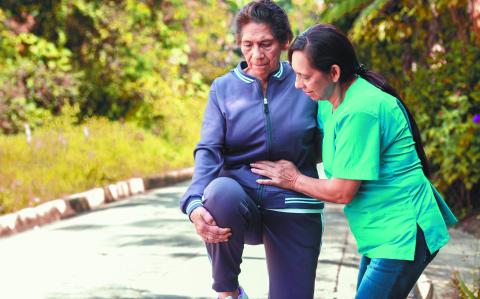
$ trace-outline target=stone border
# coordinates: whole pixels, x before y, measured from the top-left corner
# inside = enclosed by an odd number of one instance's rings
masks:
[[[96,188],[79,193],[66,196],[65,198],[57,199],[43,203],[35,207],[31,207],[20,210],[16,212],[0,216],[0,237],[8,236],[63,219],[72,217],[85,212],[95,210],[106,204],[126,198],[132,195],[141,194],[148,190],[165,186],[190,179],[193,174],[193,168],[187,168],[168,172],[156,176],[152,176],[144,178],[134,178],[107,185],[101,188]]]

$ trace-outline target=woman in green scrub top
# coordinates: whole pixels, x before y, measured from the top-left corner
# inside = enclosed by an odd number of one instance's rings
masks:
[[[362,258],[359,268],[356,298],[405,298],[422,272],[439,250],[449,239],[447,227],[455,223],[456,219],[440,195],[428,180],[428,166],[415,121],[395,90],[379,75],[365,69],[358,61],[352,45],[346,36],[332,25],[315,25],[296,38],[289,50],[289,59],[296,74],[295,86],[301,89],[314,100],[319,102],[319,126],[324,135],[322,153],[325,172],[328,179],[316,179],[302,175],[290,161],[259,161],[251,164],[253,172],[266,178],[257,179],[259,184],[272,185],[295,190],[324,201],[346,205],[344,210]]]

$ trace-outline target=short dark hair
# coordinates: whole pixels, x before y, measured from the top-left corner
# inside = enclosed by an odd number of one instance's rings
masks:
[[[283,44],[291,41],[293,34],[287,14],[278,4],[270,0],[261,0],[257,1],[253,1],[245,5],[236,15],[234,23],[234,31],[236,36],[237,42],[241,41],[242,27],[251,22],[267,24],[276,40]]]

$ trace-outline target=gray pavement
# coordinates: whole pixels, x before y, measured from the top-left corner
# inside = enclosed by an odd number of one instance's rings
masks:
[[[459,297],[452,283],[452,279],[454,272],[458,273],[459,277],[469,285],[472,290],[473,283],[477,284],[477,289],[479,288],[480,270],[480,239],[475,238],[473,235],[465,233],[458,229],[449,229],[451,239],[447,245],[441,249],[433,261],[427,268],[424,273],[428,279],[432,281],[435,297],[437,299],[457,299]]]
[[[173,186],[154,190],[145,194],[107,205],[101,209],[6,238],[0,239],[0,298],[10,299],[79,298],[84,299],[105,298],[215,298],[215,293],[210,289],[211,277],[209,262],[202,243],[194,232],[193,226],[178,209],[178,198],[183,194],[188,182]],[[325,228],[322,250],[318,265],[315,298],[331,298],[346,299],[354,297],[357,270],[359,259],[354,242],[347,225],[341,206],[327,205],[324,217]],[[247,246],[245,250],[240,281],[251,298],[267,298],[268,284],[263,246]],[[459,265],[458,260],[464,258],[462,251],[472,249],[463,246],[471,241],[468,237],[456,240],[440,253],[437,260],[429,268],[435,281],[448,284],[450,265]],[[464,269],[470,269],[471,265],[468,258]]]
[[[108,205],[101,209],[6,238],[0,239],[0,298],[24,299],[49,298],[198,298],[216,298],[211,289],[211,270],[203,245],[194,232],[193,226],[178,209],[178,200],[188,183],[178,185],[154,190],[148,193]],[[339,208],[331,207],[325,214],[325,235],[317,275],[316,298],[352,298],[355,285],[356,267],[358,260],[344,217]],[[263,246],[246,246],[240,280],[251,298],[267,298],[268,284]]]

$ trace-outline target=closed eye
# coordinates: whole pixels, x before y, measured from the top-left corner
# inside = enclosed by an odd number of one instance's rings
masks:
[[[296,73],[296,75],[299,79],[303,80],[307,80],[311,77],[300,73]]]

